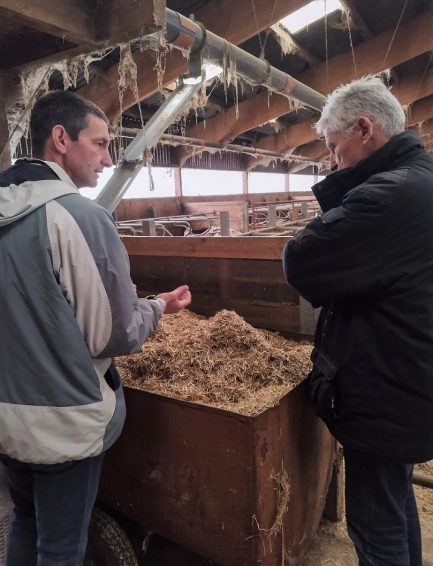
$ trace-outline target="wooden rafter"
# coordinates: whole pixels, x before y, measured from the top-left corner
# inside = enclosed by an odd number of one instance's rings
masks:
[[[234,106],[222,111],[221,113],[205,121],[191,127],[187,130],[186,135],[192,137],[197,137],[206,141],[215,142],[231,141],[242,133],[254,128],[261,124],[277,119],[280,116],[291,111],[294,105],[293,102],[286,98],[278,95],[271,95],[266,91],[262,91],[258,95],[251,99],[243,101],[236,107]],[[178,161],[181,166],[192,155],[179,148],[177,155]],[[200,153],[197,148],[195,154]],[[257,120],[259,115],[260,121]]]
[[[429,9],[400,26],[393,41],[394,29],[388,30],[356,46],[352,52],[348,51],[334,57],[312,69],[303,72],[297,79],[301,82],[322,93],[329,93],[339,85],[369,74],[379,73],[388,68],[418,56],[429,51],[433,50],[433,35],[431,31],[433,24],[433,9]],[[356,69],[354,65],[354,58],[356,62]]]
[[[433,94],[415,102],[410,108],[407,117],[407,127],[413,127],[419,124],[418,132],[422,135],[431,135],[433,132]],[[325,144],[322,140],[317,140],[300,149],[299,154],[305,158],[306,157],[316,160],[320,160],[327,155],[328,151]],[[292,165],[298,170],[304,166],[301,164]],[[290,172],[294,172],[292,168]]]
[[[9,131],[7,118],[5,104],[4,88],[5,88],[3,77],[0,73],[0,172],[10,166],[11,162],[10,148],[9,139]]]
[[[270,11],[268,0],[254,0],[254,9],[251,0],[238,0],[234,10],[232,0],[221,0],[217,2],[211,2],[201,9],[197,10],[194,15],[195,19],[203,23],[207,29],[223,37],[232,43],[239,44],[271,25],[286,15],[308,3],[309,0],[280,0],[274,5],[274,9]],[[157,74],[154,70],[155,58],[148,53],[138,51],[132,56],[137,66],[137,83],[138,101],[135,94],[129,89],[123,94],[122,109],[124,110],[156,92],[162,86],[170,83],[187,70],[187,61],[178,50],[168,54],[162,84],[159,84]],[[82,95],[99,105],[114,122],[121,111],[117,87],[119,72],[118,66],[115,66],[104,75],[95,79],[88,85],[79,90]]]
[[[299,146],[307,143],[318,137],[312,127],[313,121],[308,121],[289,128],[284,132],[268,136],[263,138],[257,142],[256,147],[262,149],[266,149],[282,153],[294,150],[294,143]],[[413,105],[417,100],[433,94],[433,68],[429,71],[402,77],[399,83],[392,88],[392,92],[398,99],[402,105]],[[263,162],[259,158],[250,158],[251,162],[257,166]],[[409,109],[409,115],[414,111],[418,114],[420,112],[415,104],[414,110]],[[421,118],[426,115],[424,112],[420,113]],[[414,122],[409,118],[409,124]],[[428,109],[428,103],[422,103],[427,104]]]
[[[398,45],[390,50],[389,57],[385,60],[384,55],[387,51],[390,39],[390,32],[385,32],[355,48],[355,60],[364,59],[365,69],[357,67],[358,73],[351,75],[351,79],[358,78],[369,73],[380,72],[388,65],[391,58],[393,65],[418,55],[433,48],[433,37],[428,26],[433,24],[433,10],[428,10],[399,28]],[[253,98],[248,101],[249,109],[255,108],[254,112],[249,112],[250,119],[243,122],[241,106],[239,104],[239,123],[236,123],[235,116],[231,109],[227,110],[224,116],[217,116],[212,119],[212,126],[209,122],[206,126],[208,133],[215,130],[221,138],[213,141],[220,141],[231,136],[234,131],[239,135],[241,127],[245,126],[245,131],[265,122],[271,114],[273,119],[281,108],[281,115],[290,112],[288,100],[285,104],[277,101],[278,95],[270,99],[270,108],[266,108],[258,94],[256,105]],[[331,59],[327,63],[321,63],[313,69],[302,74],[298,79],[321,92],[328,92],[333,89],[325,84],[327,75],[334,87],[345,81],[345,73],[349,72],[353,64],[353,56],[351,52],[346,52]],[[414,101],[413,96],[421,97],[426,95],[433,86],[433,72],[402,80],[392,90],[403,104],[408,104]],[[287,131],[264,138],[257,143],[257,147],[274,150],[280,152],[293,151],[292,140],[289,127]],[[301,145],[312,140],[315,132],[310,129],[306,128],[297,145]],[[421,40],[413,41],[414,30],[422,27]],[[248,166],[261,164],[264,160],[251,157]],[[189,135],[199,136],[197,132]],[[254,117],[255,124],[250,120]],[[297,130],[303,127],[298,125]],[[180,158],[184,157],[181,151]]]
[[[432,135],[433,133],[433,119],[430,119],[420,124],[418,129],[420,133],[420,135],[424,136],[427,135]]]
[[[342,5],[345,12],[348,15],[350,24],[352,26],[366,39],[371,39],[373,36],[373,34],[363,18],[360,14],[358,10],[354,5],[352,0],[340,0],[341,5]]]
[[[11,18],[34,29],[69,40],[75,43],[91,43],[95,42],[96,32],[95,21],[91,14],[94,6],[84,0],[65,0],[61,2],[57,0],[17,0],[0,0],[0,8]]]
[[[417,101],[408,108],[407,117],[408,126],[417,124],[433,118],[433,95],[432,95]]]
[[[34,69],[36,65],[49,65],[64,61],[70,61],[74,58],[110,47],[116,44],[128,42],[140,36],[163,29],[165,22],[165,0],[148,0],[141,2],[134,0],[100,0],[96,2],[85,0],[31,0],[0,0],[0,36],[3,40],[2,47],[2,64],[12,76]],[[12,45],[10,57],[7,48],[8,44]],[[16,61],[16,51],[22,55]],[[34,49],[30,48],[33,34]],[[23,46],[22,50],[12,46]]]
[[[288,31],[284,26],[278,23],[271,26],[270,27],[271,32],[285,54],[291,52],[295,53],[311,65],[316,65],[320,62],[318,58],[308,50],[301,45]]]
[[[325,159],[328,154],[328,150],[323,140],[317,140],[313,142],[302,148],[299,152],[300,155],[305,158],[309,158],[313,161],[317,161],[321,160],[325,161]],[[289,166],[289,172],[292,173],[298,172],[305,168],[305,164],[295,162]]]

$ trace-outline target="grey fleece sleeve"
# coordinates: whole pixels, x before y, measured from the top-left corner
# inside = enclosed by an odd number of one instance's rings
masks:
[[[73,309],[74,313],[92,357],[103,358],[127,354],[137,351],[148,337],[154,333],[163,311],[158,300],[138,299],[131,280],[128,255],[118,235],[112,218],[104,209],[87,199],[76,194],[63,197],[47,205],[47,220],[50,239],[52,245],[54,269],[64,295]]]

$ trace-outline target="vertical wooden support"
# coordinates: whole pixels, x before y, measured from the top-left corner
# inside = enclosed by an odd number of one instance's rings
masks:
[[[159,30],[164,26],[165,20],[165,0],[146,0],[145,2],[134,0],[124,0],[121,2],[113,1],[96,2],[95,29],[97,39],[105,41],[109,45],[128,41]]]
[[[294,221],[299,219],[300,218],[300,214],[301,212],[299,207],[297,206],[293,206],[291,220]]]
[[[156,236],[155,220],[150,218],[151,219],[146,219],[142,221],[142,232],[143,236]]]
[[[242,193],[244,194],[248,194],[249,192],[249,179],[248,172],[246,171],[242,171]]]
[[[221,211],[220,214],[220,224],[221,236],[230,236],[230,229],[229,212],[227,211]]]
[[[243,203],[242,214],[242,231],[246,233],[249,229],[249,221],[250,223],[249,216],[249,203],[250,202],[246,201]]]
[[[324,512],[324,517],[330,521],[335,522],[342,520],[344,513],[344,468],[343,449],[337,442],[336,449],[336,453],[332,471],[331,480],[328,491]]]
[[[301,205],[301,216],[302,218],[306,218],[307,216],[307,210],[308,206],[307,202],[302,202]]]
[[[6,110],[5,98],[4,81],[3,77],[0,74],[0,171],[7,169],[11,164],[11,156],[9,140],[9,131]]]
[[[175,196],[177,197],[181,197],[183,196],[182,185],[182,178],[181,167],[174,167],[173,169],[174,173],[175,187]]]
[[[271,227],[275,227],[277,222],[277,220],[276,205],[268,205],[268,226]]]
[[[284,192],[290,192],[290,174],[288,173],[286,173],[284,179]]]

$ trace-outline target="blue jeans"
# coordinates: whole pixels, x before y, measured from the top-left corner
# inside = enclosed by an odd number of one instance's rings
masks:
[[[344,448],[345,474],[346,517],[349,536],[354,543],[358,556],[360,566],[422,566],[421,535],[417,508],[412,485],[413,465],[375,456]]]
[[[5,466],[12,500],[14,505],[10,525],[7,544],[6,566],[82,566],[86,552],[89,523],[98,488],[103,455],[78,461],[52,465],[38,465],[22,463],[0,454],[0,460]]]

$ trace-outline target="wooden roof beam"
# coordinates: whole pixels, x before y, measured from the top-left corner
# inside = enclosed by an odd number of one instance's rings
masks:
[[[302,46],[298,42],[282,24],[278,23],[270,26],[271,33],[280,46],[284,54],[293,53],[297,55],[311,65],[317,65],[320,61],[315,55]]]
[[[234,11],[232,0],[221,0],[217,2],[211,2],[194,13],[195,20],[201,22],[207,29],[237,45],[245,41],[271,25],[290,13],[307,4],[310,0],[278,0],[273,10],[269,10],[268,0],[255,0],[253,5],[250,0],[238,0]],[[172,53],[168,52],[164,75],[162,79],[162,84],[158,84],[157,74],[154,70],[155,62],[155,57],[146,52],[137,51],[132,55],[137,67],[137,80],[138,100],[133,92],[129,88],[123,95],[122,110],[126,109],[156,92],[162,86],[168,84],[187,71],[187,61],[180,52],[175,49]],[[113,121],[116,121],[121,110],[119,101],[118,86],[119,69],[117,64],[101,77],[95,78],[90,84],[79,89],[79,93],[99,105]]]
[[[233,106],[227,109],[207,120],[188,128],[186,135],[189,137],[196,137],[208,142],[217,142],[230,141],[236,138],[240,134],[272,120],[276,119],[280,116],[293,110],[295,103],[285,97],[274,94],[271,95],[268,91],[264,90],[252,98],[239,103],[237,107]],[[177,152],[178,161],[181,167],[192,155],[183,148],[179,148]],[[198,147],[194,154],[200,153]]]
[[[109,45],[119,42],[129,41],[147,33],[151,33],[163,27],[165,20],[165,2],[161,0],[147,0],[141,3],[134,0],[122,0],[122,4],[115,0],[105,0],[95,4],[86,0],[25,0],[0,0],[0,9],[14,20],[32,28],[77,44],[92,45]]]
[[[354,5],[352,0],[340,0],[343,10],[348,18],[348,23],[356,29],[366,40],[372,38],[373,34],[363,18],[357,9]]]
[[[371,73],[382,71],[384,67],[389,65],[391,59],[393,65],[420,54],[433,49],[433,36],[430,32],[433,21],[433,10],[428,10],[400,27],[397,37],[390,51],[388,59],[384,60],[384,55],[387,51],[392,32],[385,32],[355,48],[355,57],[357,61],[361,60],[366,68],[357,66],[357,75],[353,74],[350,80]],[[328,61],[329,75],[329,82],[333,84],[333,88],[326,84],[326,63],[322,63],[313,69],[302,73],[299,80],[321,92],[329,92],[345,80],[346,75],[353,65],[352,51],[333,57]],[[404,105],[414,101],[414,96],[422,97],[433,88],[433,72],[427,72],[424,76],[420,75],[401,79],[398,85],[393,86],[392,91]],[[279,134],[266,137],[258,142],[257,147],[281,152],[293,150],[293,144],[290,130]],[[258,94],[257,111],[252,114],[255,118],[255,126],[266,121],[261,113],[260,107],[265,117],[269,113]],[[273,115],[281,108],[283,114],[290,111],[284,104],[278,105],[272,96],[270,103],[274,110]],[[297,146],[312,140],[314,133],[308,127],[305,131],[307,138],[300,137]],[[229,121],[224,123],[228,125],[227,135],[236,128],[237,136],[240,132],[237,125]],[[251,162],[259,165],[262,160],[250,158]],[[249,101],[249,107],[254,108],[254,98]],[[247,124],[249,130],[254,127],[250,120]],[[221,118],[219,125],[221,129],[224,122]],[[207,127],[212,130],[208,120]],[[216,125],[217,117],[213,117]],[[238,126],[242,128],[242,120]],[[194,137],[201,137],[195,133]]]
[[[300,149],[299,155],[305,158],[309,158],[313,161],[321,161],[326,164],[326,158],[328,154],[328,149],[325,144],[323,140],[317,140]],[[294,173],[302,170],[306,166],[302,163],[294,163],[289,166],[289,173]]]
[[[431,95],[417,101],[408,108],[407,115],[407,122],[408,126],[418,124],[430,119],[433,118],[433,95]]]
[[[416,101],[411,107],[407,117],[407,127],[411,127],[424,122],[420,127],[422,134],[429,135],[433,132],[433,94],[423,99]],[[328,150],[323,140],[317,140],[299,149],[299,153],[303,158],[308,157],[315,161],[323,159],[328,154]],[[290,166],[288,171],[292,172],[293,170]]]
[[[165,0],[147,0],[144,2],[137,2],[137,0],[104,0],[101,2],[97,2],[97,12],[94,16],[96,24],[96,37],[97,41],[109,45],[127,42],[147,34],[153,33],[163,28],[165,24]]]
[[[270,150],[278,152],[293,151],[294,147],[310,142],[317,137],[314,128],[314,119],[310,121],[298,124],[289,128],[285,131],[262,138],[257,144],[258,148]],[[403,106],[413,104],[417,100],[433,94],[433,69],[428,70],[430,71],[409,75],[401,78],[399,84],[392,87],[391,91],[398,99]]]
[[[236,0],[236,8],[231,0],[220,0],[216,2],[210,2],[204,7],[194,12],[195,20],[204,24],[207,29],[237,45],[242,43],[260,32],[265,30],[289,14],[308,4],[311,0],[279,0],[273,3],[271,10],[269,4],[269,0]]]
[[[95,21],[92,16],[94,8],[92,3],[88,3],[84,0],[65,0],[61,2],[57,0],[17,0],[0,0],[0,9],[6,10],[13,20],[21,22],[31,28],[59,37],[64,38],[75,43],[91,43],[95,40],[96,32]]]
[[[336,56],[321,64],[300,74],[296,79],[323,94],[331,92],[339,85],[367,75],[381,72],[385,69],[414,58],[433,49],[433,35],[430,31],[433,27],[433,9],[429,9],[401,25],[398,30],[393,41],[394,29],[388,30],[354,47],[353,54],[351,50]],[[354,65],[353,58],[356,62],[356,69]]]
[[[418,125],[418,130],[421,136],[429,135],[433,135],[433,119],[429,119],[431,120],[427,120],[422,123]]]
[[[9,130],[7,116],[6,112],[5,95],[5,86],[2,73],[0,75],[0,171],[7,169],[11,164],[11,156],[9,138]]]

